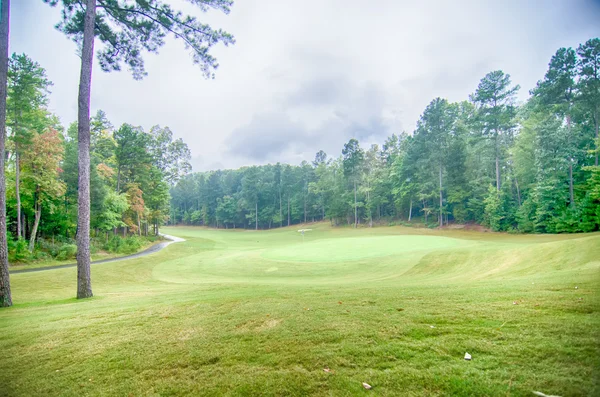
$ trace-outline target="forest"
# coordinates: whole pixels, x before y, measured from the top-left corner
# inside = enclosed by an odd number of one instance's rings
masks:
[[[75,258],[76,251],[78,171],[77,122],[72,123],[65,129],[56,116],[47,110],[48,98],[52,85],[43,67],[25,54],[14,54],[9,58],[6,123],[8,135],[6,173],[7,195],[7,225],[9,237],[9,251],[11,263],[53,258],[63,260]],[[169,187],[190,170],[190,151],[182,139],[175,139],[169,127],[154,126],[147,132],[141,128],[126,123],[115,129],[103,111],[99,110],[91,117],[90,218],[92,253],[99,250],[118,253],[134,252],[147,242],[145,237],[157,235],[159,227],[169,218]]]
[[[467,100],[454,104],[443,98],[434,98],[425,109],[412,133],[403,132],[389,136],[381,147],[375,144],[363,149],[355,138],[345,143],[339,158],[319,151],[312,162],[305,161],[298,165],[280,164],[245,167],[239,169],[192,173],[181,178],[171,190],[170,223],[229,228],[266,229],[326,219],[335,225],[364,225],[400,223],[418,223],[433,227],[456,223],[471,223],[483,225],[494,231],[529,233],[562,233],[595,231],[600,229],[600,169],[598,162],[600,103],[600,38],[593,38],[575,48],[559,48],[552,57],[544,76],[530,92],[530,97],[523,103],[517,103],[517,94],[521,87],[512,82],[510,75],[500,70],[493,71],[484,76]]]

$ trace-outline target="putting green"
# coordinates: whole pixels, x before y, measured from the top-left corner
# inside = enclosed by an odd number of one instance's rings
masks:
[[[350,261],[368,258],[402,254],[424,250],[430,251],[438,249],[444,249],[464,246],[471,243],[464,240],[435,236],[400,235],[398,236],[358,237],[348,238],[328,238],[268,249],[261,255],[265,258],[280,261],[303,262],[327,262]]]
[[[153,277],[163,281],[187,284],[231,282],[285,284],[329,284],[355,282],[366,280],[385,279],[399,277],[413,266],[425,255],[433,252],[450,250],[477,245],[474,241],[438,236],[406,235],[395,235],[327,238],[322,238],[322,234],[306,235],[306,242],[299,242],[295,239],[288,239],[285,245],[280,242],[257,241],[257,247],[246,246],[253,234],[241,234],[241,241],[230,242],[234,247],[230,245],[219,247],[213,244],[210,249],[194,254],[183,259],[177,259],[159,264],[153,270]]]

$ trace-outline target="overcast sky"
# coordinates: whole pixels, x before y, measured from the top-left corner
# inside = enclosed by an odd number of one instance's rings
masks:
[[[600,34],[600,0],[400,1],[237,0],[228,16],[215,11],[200,15],[203,21],[224,29],[235,35],[237,43],[231,47],[217,46],[213,53],[221,63],[214,80],[205,80],[180,41],[168,40],[158,55],[152,54],[145,57],[148,75],[143,81],[135,81],[127,71],[105,74],[95,64],[92,87],[92,112],[102,108],[116,127],[125,122],[149,129],[153,125],[169,126],[177,137],[182,137],[192,151],[194,171],[281,161],[294,164],[311,159],[320,148],[334,156],[339,156],[344,142],[356,137],[364,148],[373,143],[382,143],[391,133],[411,132],[425,106],[437,95],[455,101],[466,99],[487,72],[500,69],[511,75],[514,82],[521,85],[520,100],[526,99],[529,91],[544,74],[550,58],[559,47],[576,45]],[[60,18],[59,9],[51,8],[40,0],[16,0],[12,2],[10,52],[24,52],[43,66],[54,83],[50,100],[50,110],[58,115],[65,126],[76,119],[79,64],[75,44],[53,28]]]

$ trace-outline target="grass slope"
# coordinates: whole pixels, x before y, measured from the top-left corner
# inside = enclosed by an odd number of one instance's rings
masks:
[[[525,236],[457,231],[436,231],[396,227],[353,230],[319,224],[303,237],[290,227],[267,232],[210,230],[197,228],[170,228],[164,232],[188,239],[149,257],[94,266],[92,271],[95,299],[79,301],[74,300],[76,269],[64,269],[12,275],[15,307],[0,311],[0,396],[56,395],[123,396],[230,395],[530,395],[533,390],[564,396],[599,395],[600,344],[599,339],[600,235]],[[473,361],[464,361],[464,352],[472,353]],[[363,390],[361,382],[372,384],[373,390]]]

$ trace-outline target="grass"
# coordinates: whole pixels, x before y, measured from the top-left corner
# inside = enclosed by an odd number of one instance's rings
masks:
[[[164,232],[188,239],[149,257],[92,266],[94,299],[75,301],[75,268],[11,275],[15,307],[0,310],[0,396],[59,396],[300,395],[443,395],[528,396],[535,390],[561,396],[600,395],[600,297],[600,234],[537,236],[386,227],[354,230],[318,224],[302,238],[294,227],[265,232],[212,230],[197,228],[165,228]],[[364,381],[374,387],[369,392],[361,386]],[[474,357],[472,361],[463,360],[466,351]]]

